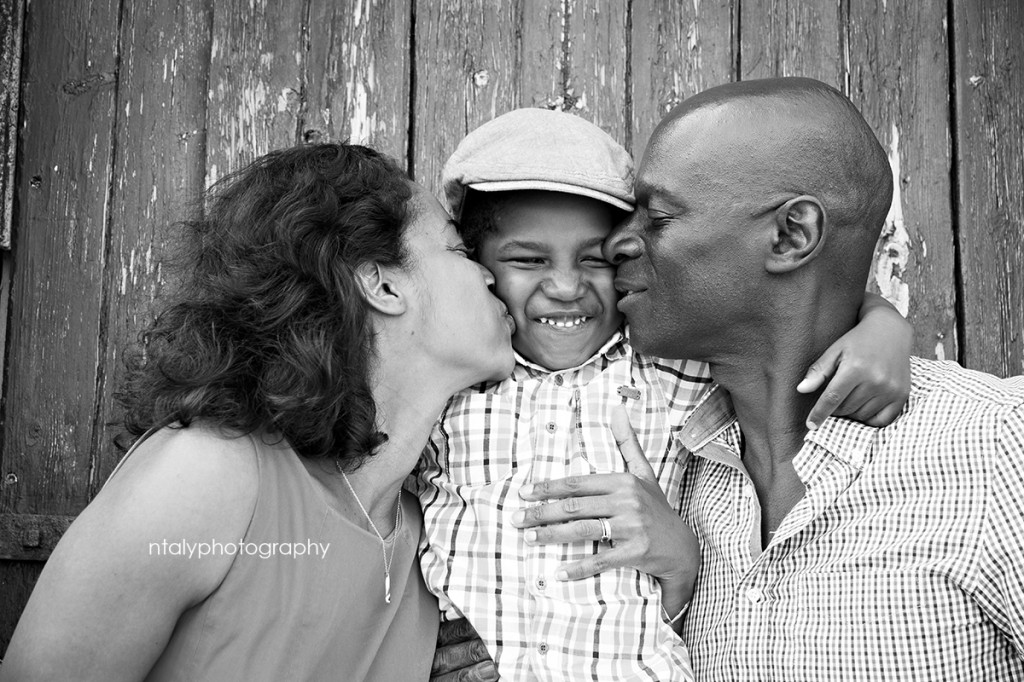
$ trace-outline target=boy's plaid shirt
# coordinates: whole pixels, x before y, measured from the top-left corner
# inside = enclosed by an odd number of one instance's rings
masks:
[[[793,462],[807,493],[787,515],[762,552],[758,498],[741,462],[742,439],[731,405],[723,390],[712,390],[680,432],[686,449],[694,453],[685,466],[683,515],[701,540],[703,562],[683,632],[699,680],[871,680],[1024,680],[1024,376],[1004,381],[953,364],[912,359],[913,388],[907,408],[893,425],[879,429],[842,419],[830,419],[809,435]]]
[[[687,652],[664,618],[656,580],[633,569],[612,570],[586,580],[562,582],[554,578],[558,566],[597,552],[597,542],[530,546],[523,541],[523,530],[511,526],[512,513],[526,506],[517,493],[525,483],[580,474],[624,471],[624,465],[608,426],[611,408],[622,400],[616,389],[624,385],[638,388],[641,396],[628,402],[631,423],[673,507],[680,510],[681,461],[672,434],[711,384],[704,363],[653,360],[633,353],[623,335],[617,333],[591,360],[578,368],[552,372],[520,359],[511,377],[501,383],[482,385],[455,395],[437,424],[414,482],[424,510],[427,544],[420,559],[426,584],[438,595],[447,618],[467,617],[480,634],[504,678],[516,680],[692,680]]]

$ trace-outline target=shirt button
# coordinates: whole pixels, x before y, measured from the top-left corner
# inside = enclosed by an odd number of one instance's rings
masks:
[[[751,588],[746,591],[745,595],[748,600],[752,603],[756,604],[761,602],[764,598],[764,593],[759,589],[755,588]]]
[[[539,578],[536,582],[536,584],[539,590],[543,591],[546,587],[546,580],[543,578]]]
[[[546,430],[550,433],[555,433],[557,429],[557,425],[553,422],[548,422],[546,426]]]
[[[538,651],[542,654],[546,654],[548,650],[548,646],[546,643],[542,643],[538,645]]]
[[[754,492],[752,487],[749,485],[745,485],[742,489],[742,496],[747,499],[751,498]]]
[[[562,386],[564,382],[563,376],[561,375],[555,375],[554,379],[554,383],[558,386]]]

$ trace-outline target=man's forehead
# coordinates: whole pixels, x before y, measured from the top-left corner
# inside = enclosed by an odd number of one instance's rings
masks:
[[[697,170],[705,159],[714,158],[713,154],[705,153],[708,143],[705,136],[681,126],[674,126],[659,129],[652,137],[644,154],[636,174],[634,186],[637,201],[646,200],[653,196],[665,197],[673,195],[679,191],[682,178],[687,177],[692,181]]]

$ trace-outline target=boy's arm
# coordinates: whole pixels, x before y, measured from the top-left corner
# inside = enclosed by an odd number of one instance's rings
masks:
[[[832,377],[808,416],[807,423],[809,429],[817,428],[829,415],[842,416],[873,426],[885,426],[892,422],[902,410],[908,399],[910,390],[910,358],[914,329],[891,304],[879,295],[868,292],[861,307],[858,324],[829,347],[811,367],[797,388],[798,393],[811,393],[819,389],[828,377]]]

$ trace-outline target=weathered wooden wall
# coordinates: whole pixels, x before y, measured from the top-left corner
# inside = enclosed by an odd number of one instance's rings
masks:
[[[837,85],[862,109],[890,154],[898,190],[869,284],[900,307],[917,327],[917,353],[960,360],[968,366],[1004,375],[1024,373],[1024,11],[1019,0],[597,0],[135,0],[0,0],[0,254],[0,346],[4,350],[0,495],[0,650],[6,643],[45,557],[67,524],[97,491],[115,463],[116,409],[110,396],[121,379],[123,349],[151,315],[166,278],[162,265],[171,222],[203,186],[269,149],[308,141],[346,139],[373,144],[403,161],[417,180],[436,190],[441,165],[466,131],[516,106],[560,107],[595,121],[639,155],[661,115],[685,97],[717,83],[775,75],[809,75]]]

